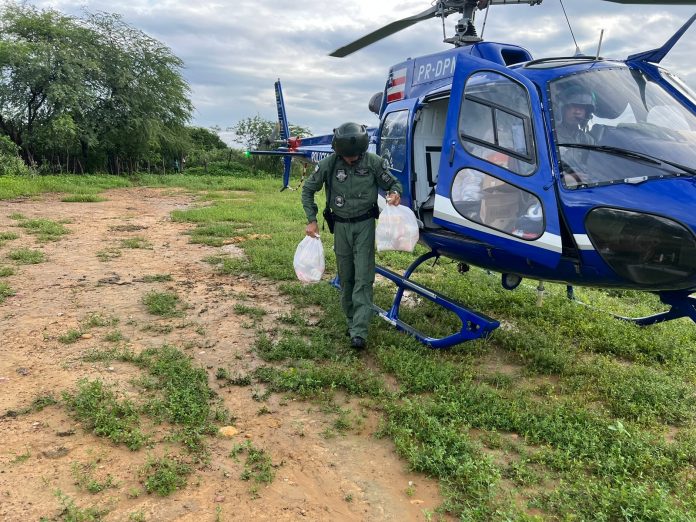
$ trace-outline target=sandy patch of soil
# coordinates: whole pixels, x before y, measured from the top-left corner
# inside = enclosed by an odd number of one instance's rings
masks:
[[[5,256],[12,248],[29,247],[43,251],[47,259],[43,264],[18,266],[14,275],[4,279],[17,293],[0,305],[0,453],[0,519],[4,521],[60,520],[61,507],[55,493],[58,489],[82,507],[94,506],[109,509],[103,520],[193,521],[208,520],[424,520],[423,510],[433,510],[441,501],[436,482],[409,472],[389,441],[373,437],[378,422],[368,410],[359,429],[329,439],[322,435],[334,420],[313,404],[271,396],[265,404],[270,413],[258,415],[263,404],[253,399],[253,386],[220,388],[214,374],[218,366],[243,373],[260,364],[252,349],[255,334],[248,317],[235,315],[234,306],[238,303],[262,307],[269,313],[260,320],[269,326],[290,308],[273,284],[257,278],[218,275],[202,258],[220,253],[222,249],[190,244],[185,233],[191,226],[170,221],[170,211],[191,206],[193,198],[181,191],[146,189],[120,189],[107,192],[108,201],[97,203],[62,203],[57,195],[0,202],[0,231],[17,231],[21,237],[0,247],[0,265],[13,265]],[[78,378],[100,378],[125,394],[138,392],[131,382],[142,371],[127,363],[87,363],[81,359],[87,351],[114,346],[103,337],[117,328],[134,350],[166,343],[182,348],[208,371],[211,387],[223,396],[225,405],[236,418],[237,436],[211,439],[211,463],[196,470],[187,487],[166,498],[143,493],[133,498],[142,488],[138,472],[148,455],[182,451],[155,433],[156,447],[133,452],[85,432],[60,404],[38,412],[9,417],[3,413],[25,409],[38,396],[74,390]],[[244,456],[237,461],[229,457],[233,445],[248,440],[268,452],[277,468],[275,481],[259,490],[257,498],[249,492],[250,483],[240,479]],[[18,212],[29,218],[68,220],[71,233],[57,242],[39,243],[8,216]],[[149,314],[142,303],[142,296],[149,291],[176,291],[188,305],[184,318],[159,319]],[[94,463],[96,476],[112,475],[116,486],[94,495],[79,489],[70,468],[76,463]],[[116,327],[92,327],[87,337],[68,345],[57,340],[93,313],[120,320]],[[141,236],[152,246],[148,249],[120,248],[121,240]],[[96,253],[110,248],[120,250],[121,255],[102,262]],[[143,282],[143,275],[172,274],[169,282]],[[359,415],[362,407],[355,401],[340,405],[351,408]],[[405,494],[412,482],[412,495]]]

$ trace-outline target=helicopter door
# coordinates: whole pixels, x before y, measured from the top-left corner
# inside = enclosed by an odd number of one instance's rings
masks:
[[[538,94],[531,82],[508,68],[469,56],[458,55],[456,63],[439,168],[433,217],[436,224],[491,245],[491,256],[499,249],[549,267],[556,267],[562,250],[558,210]]]

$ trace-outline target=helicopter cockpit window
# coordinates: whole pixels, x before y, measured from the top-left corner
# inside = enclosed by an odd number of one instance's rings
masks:
[[[639,70],[625,67],[594,69],[560,78],[550,83],[549,92],[563,183],[566,188],[574,189],[660,177],[687,175],[696,168],[696,117],[662,85]]]
[[[545,226],[543,208],[539,199],[534,195],[502,180],[477,170],[467,168],[458,172],[454,179],[451,192],[453,205],[460,214],[469,220],[517,237],[527,240],[536,240],[543,234]]]
[[[529,98],[526,88],[507,77],[491,71],[474,73],[467,81],[459,119],[459,130],[464,148],[472,155],[521,175],[531,175],[536,169],[536,157],[531,119]]]
[[[380,141],[380,150],[378,154],[389,161],[391,168],[399,171],[403,171],[406,159],[406,139],[408,127],[408,110],[394,112],[386,115],[382,127]]]

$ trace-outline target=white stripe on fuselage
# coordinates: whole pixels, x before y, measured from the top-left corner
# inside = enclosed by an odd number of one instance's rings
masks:
[[[436,194],[434,217],[440,219],[444,220],[478,231],[494,236],[503,238],[524,244],[559,253],[562,253],[562,241],[560,235],[545,232],[539,239],[531,241],[522,239],[493,229],[466,219],[456,211],[450,199]]]

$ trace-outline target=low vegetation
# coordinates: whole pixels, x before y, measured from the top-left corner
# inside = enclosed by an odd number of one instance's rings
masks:
[[[696,509],[692,494],[696,408],[696,330],[687,319],[643,329],[615,320],[600,309],[637,317],[660,309],[660,302],[646,294],[577,289],[577,296],[594,307],[581,306],[565,299],[565,287],[548,284],[539,308],[536,283],[525,283],[512,293],[501,289],[497,278],[475,268],[463,276],[448,261],[417,273],[414,279],[505,323],[489,339],[471,342],[443,352],[431,351],[376,319],[372,325],[368,353],[360,356],[349,349],[337,292],[326,283],[304,286],[294,280],[292,254],[303,233],[303,213],[296,197],[278,198],[269,182],[261,189],[251,179],[247,188],[254,191],[253,198],[211,198],[208,206],[173,213],[174,220],[195,223],[190,240],[223,245],[251,221],[260,239],[240,242],[245,258],[216,257],[212,262],[223,274],[251,273],[276,279],[296,310],[277,324],[273,332],[260,332],[254,348],[269,364],[256,369],[251,377],[276,392],[325,401],[337,390],[375,400],[384,419],[379,435],[390,438],[411,468],[440,479],[445,500],[439,510],[466,520],[564,520],[571,512],[580,520],[687,520]],[[455,316],[425,301],[402,309],[403,319],[434,336],[449,333],[459,326]],[[402,253],[382,253],[377,261],[398,270],[404,270],[413,257]],[[376,286],[376,301],[387,308],[394,290],[382,283]],[[328,276],[336,272],[330,234],[324,234]],[[231,385],[239,375],[220,367],[216,378]],[[338,417],[330,436],[339,435],[347,417]],[[236,314],[253,316],[252,306],[236,305]]]

